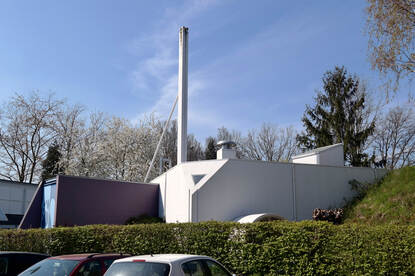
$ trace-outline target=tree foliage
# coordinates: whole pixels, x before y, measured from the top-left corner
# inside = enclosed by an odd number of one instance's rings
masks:
[[[337,67],[332,71],[326,72],[323,78],[323,92],[318,92],[315,98],[315,105],[311,106],[307,105],[302,120],[306,132],[297,136],[298,144],[304,149],[313,149],[319,147],[340,143],[344,143],[344,157],[348,164],[352,166],[366,166],[369,164],[368,155],[365,151],[368,141],[369,136],[373,133],[375,126],[375,122],[374,118],[370,118],[370,114],[365,113],[366,109],[366,92],[360,84],[358,79],[349,75],[344,67]]]
[[[46,158],[42,161],[42,169],[41,180],[46,180],[58,174],[63,172],[63,168],[62,170],[60,163],[61,164],[60,160],[62,156],[60,152],[59,145],[55,143],[49,147]]]
[[[206,140],[206,146],[204,154],[205,155],[205,159],[208,160],[217,159],[217,151],[216,146],[217,142],[215,138],[211,137],[208,137]]]
[[[373,68],[377,70],[384,75],[391,73],[395,76],[396,84],[397,85],[401,77],[406,76],[413,78],[415,70],[415,46],[414,42],[415,28],[415,1],[411,0],[368,0],[368,7],[365,9],[368,17],[367,23],[369,38],[369,55]]]

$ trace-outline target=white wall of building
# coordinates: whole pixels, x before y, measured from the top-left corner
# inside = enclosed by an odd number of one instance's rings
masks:
[[[368,168],[340,167],[315,165],[295,164],[294,169],[295,180],[293,184],[295,189],[296,209],[296,220],[311,219],[311,211],[315,208],[333,208],[340,207],[344,204],[345,200],[349,199],[355,194],[350,188],[349,181],[355,179],[361,182],[367,182],[371,183],[383,175],[387,171]]]
[[[319,163],[320,165],[339,166],[344,166],[344,159],[343,146],[341,143],[339,146],[335,146],[319,153]]]
[[[166,222],[191,222],[191,193],[195,186],[194,180],[199,180],[197,184],[205,183],[222,165],[226,163],[226,160],[205,160],[207,161],[202,161],[181,163],[160,176],[151,181],[151,183],[158,183],[160,186],[159,216],[165,218]]]
[[[308,164],[315,164],[333,166],[344,166],[344,161],[343,144],[336,144],[330,146],[319,148],[293,157],[292,160],[293,163]]]
[[[217,220],[221,221],[233,220],[241,216],[259,213],[266,213],[278,211],[280,216],[291,219],[293,202],[292,179],[291,165],[288,163],[275,163],[258,161],[236,160],[230,160],[206,183],[195,192],[193,198],[193,209],[196,205],[196,212],[193,214],[192,221],[198,221]],[[281,185],[276,185],[278,179]]]
[[[36,190],[37,185],[24,183],[15,182],[0,180],[0,209],[6,214],[12,214],[23,215],[25,212]]]
[[[354,194],[350,188],[349,181],[355,179],[359,181],[372,182],[386,173],[385,169],[359,168],[283,163],[229,159],[191,162],[185,163],[175,167],[166,173],[151,182],[160,184],[161,194],[160,213],[165,216],[167,222],[193,222],[213,220],[224,221],[230,221],[245,215],[263,213],[274,213],[290,220],[298,220],[311,219],[312,209],[317,208],[332,208],[339,207]],[[192,175],[205,175],[195,186]]]

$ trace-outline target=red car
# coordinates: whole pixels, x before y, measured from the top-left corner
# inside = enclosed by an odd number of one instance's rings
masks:
[[[90,253],[88,254],[82,254],[66,255],[51,257],[44,260],[33,265],[18,275],[20,276],[102,276],[110,266],[114,260],[130,256],[131,255],[115,254],[110,254]]]

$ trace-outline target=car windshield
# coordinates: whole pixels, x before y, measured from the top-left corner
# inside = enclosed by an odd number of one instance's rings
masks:
[[[46,259],[30,267],[18,275],[20,276],[43,276],[47,275],[56,276],[68,276],[71,272],[76,266],[80,261],[70,260],[48,259]]]
[[[112,264],[108,270],[105,274],[105,276],[146,276],[150,275],[155,276],[168,276],[170,271],[170,265],[162,263],[140,262],[120,262]]]

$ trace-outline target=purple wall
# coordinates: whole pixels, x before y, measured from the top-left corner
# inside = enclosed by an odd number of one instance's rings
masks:
[[[34,194],[32,199],[20,224],[18,228],[20,229],[37,228],[41,227],[41,207],[42,201],[43,187],[43,183],[40,183],[35,193]]]
[[[97,179],[59,175],[57,178],[57,201],[55,222],[55,226],[67,226],[97,224],[124,224],[129,217],[145,214],[152,216],[158,216],[158,199],[159,185],[117,181],[111,180]]]

